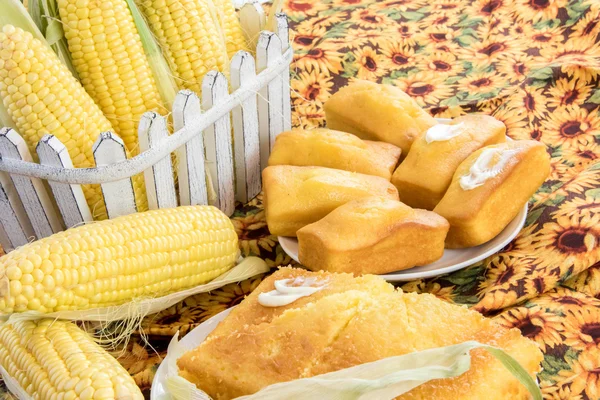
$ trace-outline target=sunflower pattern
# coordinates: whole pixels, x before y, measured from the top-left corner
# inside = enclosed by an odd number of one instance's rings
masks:
[[[446,301],[466,305],[489,316],[506,327],[515,327],[538,344],[544,353],[543,371],[538,377],[545,399],[600,400],[600,146],[600,3],[596,0],[299,0],[285,0],[284,9],[290,20],[295,56],[291,71],[293,125],[308,128],[326,125],[322,106],[335,91],[358,78],[399,86],[434,116],[447,118],[475,112],[489,113],[506,124],[508,135],[515,139],[533,139],[545,143],[552,158],[552,174],[531,200],[525,228],[502,252],[467,268],[445,276],[401,284],[404,291],[429,292]],[[147,396],[157,368],[173,335],[178,331],[182,336],[213,315],[237,304],[261,282],[263,275],[235,284],[231,284],[209,293],[192,296],[164,311],[146,317],[126,346],[113,351]],[[246,205],[239,204],[231,219],[239,235],[241,254],[262,257],[272,268],[295,263],[285,254],[266,225],[261,195]],[[13,399],[0,382],[0,399]]]

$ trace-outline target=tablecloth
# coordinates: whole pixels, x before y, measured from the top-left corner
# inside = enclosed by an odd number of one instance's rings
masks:
[[[365,79],[399,86],[436,117],[452,117],[475,111],[491,114],[506,124],[508,136],[517,139],[535,139],[546,144],[552,157],[552,175],[531,200],[526,226],[516,239],[498,254],[458,272],[433,279],[415,281],[400,285],[404,291],[428,292],[450,302],[467,305],[509,327],[518,327],[524,335],[537,342],[544,353],[543,372],[538,376],[545,399],[600,399],[600,149],[600,3],[596,0],[385,0],[286,0],[284,10],[290,18],[295,59],[291,69],[294,126],[311,127],[324,125],[323,104],[333,92],[355,79]],[[138,331],[125,348],[114,352],[146,394],[168,343],[175,331],[185,334],[207,318],[240,302],[264,277],[258,276],[238,284],[232,284],[208,294],[197,295],[143,321],[142,329],[152,346],[145,345]],[[238,233],[243,254],[263,257],[272,268],[291,263],[267,228],[260,196],[246,205],[239,205],[232,218]],[[0,384],[0,398],[11,398]]]

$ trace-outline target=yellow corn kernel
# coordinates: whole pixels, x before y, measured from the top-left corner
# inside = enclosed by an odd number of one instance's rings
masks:
[[[133,214],[69,229],[21,247],[0,258],[0,315],[31,310],[46,313],[64,310],[81,310],[118,305],[137,299],[162,296],[208,282],[233,267],[239,254],[237,234],[230,219],[214,206],[183,206],[170,209],[156,210]],[[86,250],[75,252],[75,248]]]
[[[213,0],[218,12],[218,17],[220,26],[225,38],[227,51],[229,58],[232,58],[235,53],[240,50],[248,51],[248,46],[238,16],[231,0]]]
[[[0,33],[0,54],[10,58],[0,68],[0,95],[9,114],[33,155],[40,139],[47,134],[55,135],[66,147],[75,167],[80,168],[95,166],[92,147],[100,132],[111,130],[111,124],[103,115],[98,107],[52,50],[30,33],[11,25],[4,25]],[[86,200],[95,218],[106,219],[106,211],[100,185],[82,185]],[[134,186],[139,210],[147,210],[147,205],[143,176],[134,177]],[[34,90],[25,98],[19,97]],[[40,73],[30,73],[33,68]]]
[[[158,39],[165,55],[175,73],[178,86],[200,93],[202,81],[206,73],[212,70],[226,72],[228,64],[227,51],[217,17],[218,13],[212,0],[137,0],[141,10],[145,15],[154,34]]]
[[[137,126],[142,114],[149,110],[159,110],[162,104],[159,92],[130,11],[125,0],[57,0],[60,15],[74,66],[86,91],[99,106],[125,144],[133,156],[139,153]]]
[[[144,398],[133,379],[117,360],[95,343],[86,333],[71,322],[49,319],[7,322],[0,325],[0,363],[10,376],[34,399],[50,399],[54,398],[73,399],[92,399],[113,400],[119,398],[123,399],[140,400]]]

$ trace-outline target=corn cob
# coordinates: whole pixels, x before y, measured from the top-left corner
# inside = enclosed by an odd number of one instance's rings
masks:
[[[163,103],[130,11],[125,0],[57,0],[60,15],[74,66],[79,75],[82,85],[112,124],[113,128],[122,139],[133,156],[139,153],[137,126],[143,113],[150,110],[158,110]]]
[[[140,400],[144,398],[141,392],[128,372],[110,355],[99,346],[82,330],[72,323],[53,319],[44,319],[35,321],[27,320],[4,323],[0,327],[0,364],[15,381],[35,400],[70,399],[99,399],[112,400],[117,399]]]
[[[217,9],[219,22],[221,29],[224,33],[226,44],[227,53],[229,58],[232,58],[237,51],[242,50],[248,51],[248,47],[238,16],[231,0],[214,0],[214,3]]]
[[[0,95],[6,110],[33,154],[40,139],[46,134],[54,134],[66,147],[75,167],[80,168],[91,167],[95,165],[91,147],[101,132],[111,130],[110,122],[103,116],[99,108],[48,46],[29,32],[11,25],[4,25],[0,34]],[[106,219],[105,205],[99,185],[83,185],[84,196],[94,216],[98,219]],[[134,183],[137,203],[140,210],[148,209],[143,180],[143,176],[134,177]]]
[[[211,70],[226,71],[228,62],[226,47],[219,26],[215,7],[211,0],[137,0],[141,10],[149,22],[149,26],[161,45],[165,55],[173,68],[178,86],[200,93],[202,81],[205,74]]]
[[[66,310],[82,310],[122,304],[137,299],[161,296],[205,283],[232,268],[238,255],[237,235],[229,218],[213,206],[186,206],[133,214],[70,229],[21,247],[0,258],[0,314],[33,310],[45,313]]]

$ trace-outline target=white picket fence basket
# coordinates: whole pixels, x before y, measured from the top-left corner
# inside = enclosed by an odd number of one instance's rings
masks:
[[[154,112],[145,113],[139,124],[140,154],[127,160],[123,140],[110,132],[102,132],[93,148],[96,168],[74,168],[64,145],[55,136],[47,135],[38,143],[36,150],[40,163],[34,163],[25,141],[15,130],[6,127],[0,130],[0,178],[0,242],[6,251],[73,226],[94,220],[81,190],[81,184],[101,184],[109,218],[137,212],[131,177],[143,171],[150,209],[167,208],[182,205],[208,204],[208,196],[205,178],[205,164],[217,195],[216,206],[229,216],[233,213],[236,201],[247,202],[261,191],[261,172],[266,166],[271,147],[277,134],[291,128],[290,85],[289,67],[294,53],[289,43],[288,23],[285,14],[276,14],[276,32],[265,31],[266,16],[259,2],[246,3],[240,10],[240,20],[248,39],[256,49],[256,58],[241,50],[230,61],[230,83],[221,72],[211,71],[203,78],[201,99],[188,89],[180,91],[175,100],[172,112],[174,133],[169,135],[166,118]],[[176,192],[171,154],[176,153],[179,197]],[[49,192],[43,181],[48,181]]]

